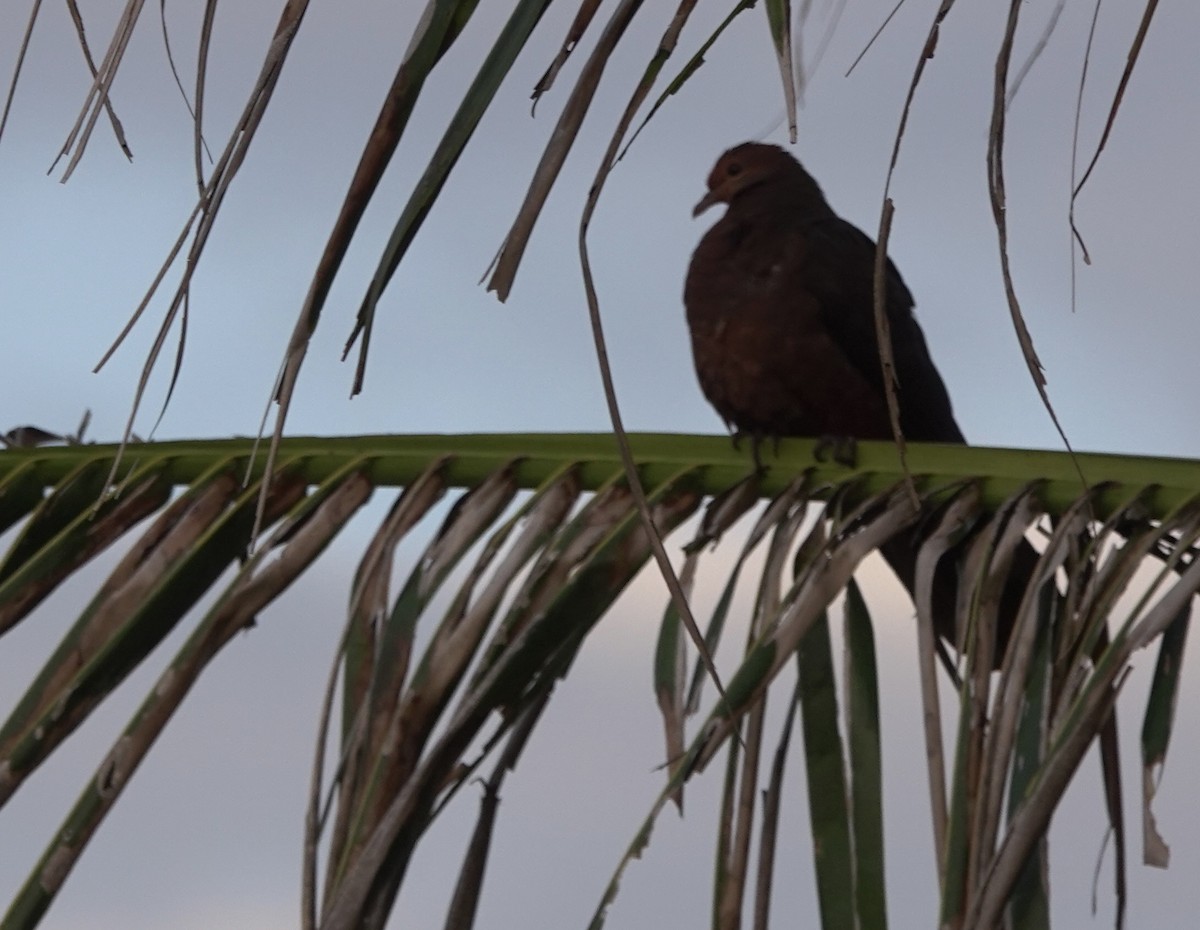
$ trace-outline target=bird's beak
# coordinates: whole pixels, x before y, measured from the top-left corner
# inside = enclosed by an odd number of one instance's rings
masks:
[[[697,217],[722,199],[715,190],[710,190],[695,206],[693,210],[693,218]]]

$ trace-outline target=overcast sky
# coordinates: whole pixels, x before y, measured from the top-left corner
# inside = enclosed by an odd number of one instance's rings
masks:
[[[575,13],[566,3],[547,14],[382,302],[364,396],[348,400],[353,367],[338,360],[367,281],[398,212],[502,17],[486,3],[433,78],[334,289],[301,379],[289,426],[292,433],[602,430],[608,426],[592,357],[575,246],[579,210],[613,126],[669,15],[669,4],[648,4],[617,55],[504,306],[477,284],[503,238],[591,37],[530,120],[528,97]],[[1059,417],[1076,449],[1200,457],[1192,363],[1200,335],[1197,155],[1200,7],[1164,4],[1153,24],[1108,148],[1075,210],[1093,264],[1076,263],[1077,301],[1071,312],[1068,209],[1074,105],[1091,4],[1071,2],[1011,108],[1006,162],[1014,276]],[[138,26],[112,96],[135,156],[128,164],[102,124],[69,184],[47,173],[91,83],[64,8],[44,6],[0,151],[0,306],[4,310],[0,430],[27,423],[68,431],[90,407],[93,439],[119,437],[162,299],[101,375],[90,371],[141,297],[195,201],[189,119],[168,70],[154,8]],[[366,532],[390,498],[383,494],[341,546],[217,660],[135,778],[44,922],[48,928],[285,927],[296,924],[302,816],[318,702],[344,612],[347,585]],[[264,123],[226,203],[193,288],[187,358],[159,438],[255,433],[279,360],[358,155],[412,28],[416,6],[364,0],[351,5],[313,4]],[[1006,10],[959,4],[947,20],[915,105],[891,192],[897,206],[891,245],[966,434],[978,444],[1060,448],[1016,347],[1000,280],[984,163],[994,58]],[[712,217],[690,218],[713,160],[747,137],[786,142],[779,82],[761,9],[742,16],[691,82],[666,104],[613,175],[591,231],[593,261],[628,429],[716,433],[720,425],[695,384],[680,297],[688,255]],[[480,927],[582,926],[662,779],[660,727],[650,688],[652,643],[664,594],[651,574],[593,636],[506,792]],[[805,95],[796,149],[838,211],[874,234],[890,148],[910,75],[937,2],[908,2],[850,77],[844,75],[889,5],[851,1]],[[8,900],[112,739],[180,641],[177,635],[0,812],[0,900]],[[701,926],[707,915],[716,773],[693,786],[685,822],[666,815],[646,856],[628,872],[610,927]],[[884,704],[892,925],[932,927],[936,902],[916,696]],[[1199,774],[1194,662],[1157,811],[1175,858],[1167,873],[1132,865],[1131,926],[1184,926],[1200,909],[1200,819],[1192,799]],[[208,91],[206,135],[217,150],[244,103],[279,10],[269,3],[219,7]],[[1103,833],[1093,758],[1052,833],[1056,915],[1079,927]],[[438,926],[475,807],[467,790],[417,855],[393,925]],[[109,566],[104,558],[2,642],[0,705],[9,707]],[[1081,123],[1081,150],[1091,156],[1136,26],[1139,4],[1107,4],[1098,28]],[[872,589],[879,612],[884,694],[915,694],[911,613],[881,571]],[[814,901],[802,789],[788,796],[777,907],[809,913]],[[1126,774],[1130,837],[1138,844],[1136,731],[1147,680],[1136,674],[1128,686]],[[199,5],[168,5],[174,53],[186,85],[193,80]],[[706,4],[683,35],[678,65],[702,42],[730,4]],[[100,56],[122,4],[85,4],[89,39]],[[1018,61],[1039,37],[1054,4],[1025,3]],[[0,75],[11,74],[21,32],[16,15],[0,37]],[[149,431],[164,393],[158,376],[136,429]],[[721,579],[720,563],[697,595],[703,605]],[[832,4],[818,4],[810,55]],[[1105,872],[1097,927],[1112,913]]]

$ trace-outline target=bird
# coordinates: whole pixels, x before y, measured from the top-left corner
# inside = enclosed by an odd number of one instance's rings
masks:
[[[847,441],[891,439],[893,435],[879,355],[874,306],[876,244],[869,236],[834,212],[816,181],[790,153],[775,145],[747,141],[721,154],[707,179],[707,191],[692,211],[694,218],[717,204],[726,204],[725,214],[704,234],[694,252],[685,278],[684,301],[696,373],[703,393],[737,440],[749,435],[758,467],[761,442],[799,436]],[[890,257],[884,268],[884,303],[895,363],[900,430],[906,439],[919,442],[963,444],[967,440],[954,417],[950,397],[914,313],[914,299]],[[994,660],[1003,656],[1024,588],[1039,558],[1027,541],[1016,550],[1011,580],[1002,593]],[[940,561],[934,575],[933,620],[939,634],[953,644],[956,636],[957,575],[953,550]],[[919,540],[902,535],[881,547],[881,553],[912,597]]]

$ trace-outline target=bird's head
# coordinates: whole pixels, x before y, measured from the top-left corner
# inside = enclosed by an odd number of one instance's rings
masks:
[[[693,217],[697,216],[717,203],[729,204],[743,192],[767,182],[799,182],[811,186],[817,197],[823,199],[816,184],[795,158],[779,146],[761,143],[747,142],[730,149],[720,156],[707,179],[708,193],[694,206]]]

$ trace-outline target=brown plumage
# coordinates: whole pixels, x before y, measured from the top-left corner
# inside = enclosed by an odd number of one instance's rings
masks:
[[[776,146],[746,143],[723,154],[708,179],[709,192],[696,207],[696,214],[717,203],[729,204],[725,215],[703,236],[691,260],[684,295],[697,372],[703,392],[729,426],[754,438],[828,435],[866,440],[891,438],[876,337],[873,304],[875,245],[869,237],[833,212],[813,179],[795,159]],[[912,312],[913,299],[891,260],[887,262],[886,305],[898,378],[902,433],[912,441],[963,442],[943,383]]]
[[[791,436],[886,439],[892,436],[883,383],[874,318],[875,244],[866,234],[834,213],[814,179],[789,153],[774,145],[743,143],[720,156],[708,179],[708,192],[696,206],[694,216],[720,202],[728,205],[725,215],[701,238],[688,270],[684,296],[696,370],[704,394],[737,437],[749,434],[756,449],[762,440]],[[886,307],[897,374],[901,431],[911,441],[963,443],[965,439],[953,417],[949,396],[913,314],[913,298],[889,258],[886,267]],[[953,639],[957,584],[951,557],[940,564],[935,580],[934,619],[941,635]],[[880,550],[911,594],[914,586],[916,541],[900,538]],[[1009,583],[1002,599],[998,647],[1006,644],[1024,585]],[[1015,578],[1028,578],[1037,556],[1031,546],[1018,550]]]

